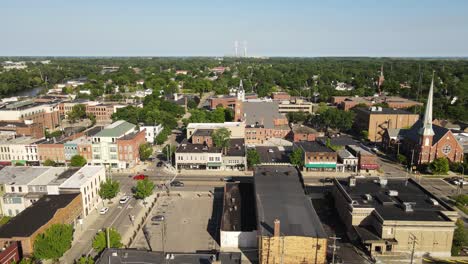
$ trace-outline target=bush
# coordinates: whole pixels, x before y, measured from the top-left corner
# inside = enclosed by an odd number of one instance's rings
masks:
[[[407,159],[405,155],[399,154],[398,153],[397,158],[398,162],[401,164],[405,164],[407,163]]]
[[[93,240],[92,245],[93,248],[99,253],[103,251],[107,246],[107,239],[106,232],[105,230],[97,233]],[[123,246],[121,242],[121,235],[115,229],[111,228],[108,229],[109,235],[109,244],[111,248],[119,248]]]
[[[82,167],[87,164],[87,161],[83,156],[79,155],[75,155],[71,158],[70,163],[70,165],[73,167]]]
[[[433,161],[430,165],[430,168],[433,174],[440,174],[444,175],[448,173],[449,169],[449,163],[447,159],[448,158],[443,157],[442,158],[438,158]]]
[[[456,227],[454,232],[453,239],[452,247],[451,251],[452,255],[456,256],[460,254],[461,249],[466,246],[467,246],[468,242],[468,238],[465,227],[464,228],[464,223],[462,220],[458,219],[456,223]]]

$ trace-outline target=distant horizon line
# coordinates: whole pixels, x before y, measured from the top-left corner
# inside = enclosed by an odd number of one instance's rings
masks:
[[[249,59],[276,58],[399,58],[422,59],[468,59],[468,55],[452,56],[384,56],[376,56],[354,55],[340,55],[306,56],[283,56],[279,55],[273,56],[264,55],[241,57],[232,56],[224,55],[220,56],[212,55],[0,55],[0,58],[226,58]]]

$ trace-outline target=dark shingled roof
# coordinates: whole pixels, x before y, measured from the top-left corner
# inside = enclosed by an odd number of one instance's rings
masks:
[[[357,140],[356,140],[351,137],[347,135],[339,135],[341,136],[327,137],[319,137],[315,140],[321,142],[322,144],[326,144],[327,139],[330,139],[330,144],[336,146],[359,145],[358,144]]]
[[[421,135],[419,135],[419,131],[423,126],[423,121],[419,120],[409,129],[404,131],[403,133],[403,137],[410,140],[414,142],[419,142]],[[432,126],[435,136],[434,134],[433,141],[433,145],[437,144],[438,141],[448,132],[449,132],[449,129],[436,125],[433,124]]]
[[[306,197],[303,186],[298,171],[292,166],[273,166],[260,166],[256,167],[254,175],[254,183],[256,198],[258,229],[262,236],[272,236],[274,233],[274,219],[280,219],[280,233],[285,236],[300,236],[325,238],[326,234],[315,210],[310,199]]]
[[[56,213],[58,209],[64,208],[69,205],[71,201],[77,197],[80,193],[73,193],[71,194],[49,195],[44,196],[32,205],[13,218],[6,224],[0,227],[0,238],[25,237],[29,237],[38,229],[50,221]]]

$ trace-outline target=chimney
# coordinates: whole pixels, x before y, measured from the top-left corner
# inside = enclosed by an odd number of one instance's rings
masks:
[[[274,235],[275,237],[279,237],[280,235],[280,221],[279,219],[275,219],[274,222]]]

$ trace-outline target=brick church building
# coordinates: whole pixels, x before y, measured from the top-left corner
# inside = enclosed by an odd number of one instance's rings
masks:
[[[433,104],[434,80],[432,80],[423,120],[418,120],[410,129],[402,129],[398,131],[386,131],[384,137],[383,144],[386,145],[399,144],[400,146],[399,152],[406,155],[409,161],[412,159],[412,164],[419,165],[432,162],[435,158],[445,157],[452,162],[463,162],[463,148],[449,129],[433,124],[432,114]]]

